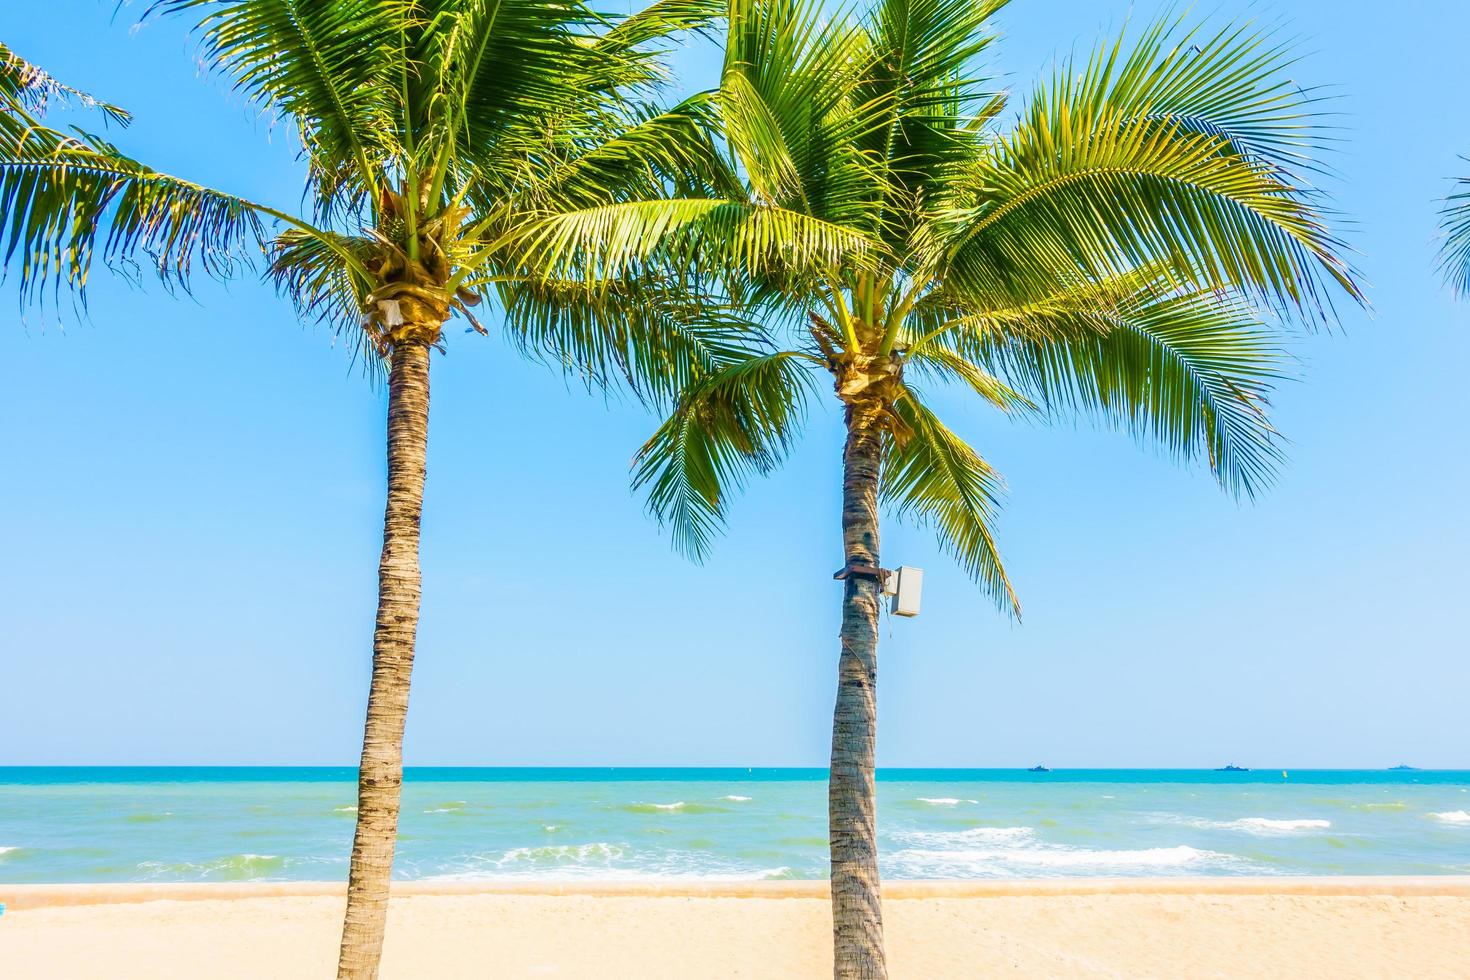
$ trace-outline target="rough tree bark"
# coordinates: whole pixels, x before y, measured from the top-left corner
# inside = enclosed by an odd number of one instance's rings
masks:
[[[429,397],[429,345],[420,339],[406,339],[396,343],[391,354],[388,420],[388,489],[381,557],[372,673],[359,774],[357,822],[351,858],[347,899],[338,970],[340,980],[374,980],[377,976],[385,930],[402,779],[402,750],[421,594],[419,559],[420,521],[425,480]]]
[[[881,582],[871,574],[850,574],[845,578],[837,694],[834,712],[829,785],[829,828],[835,977],[839,980],[886,980],[875,813],[876,663]],[[881,399],[874,399],[872,390],[863,390],[847,401],[847,436],[844,454],[842,529],[847,568],[879,566],[878,492],[886,411]],[[839,374],[839,395],[845,386]]]

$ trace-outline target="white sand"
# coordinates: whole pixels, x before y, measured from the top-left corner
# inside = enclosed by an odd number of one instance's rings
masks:
[[[1169,881],[1046,882],[892,887],[885,907],[892,976],[898,978],[1047,977],[1363,977],[1465,978],[1470,975],[1470,880],[1422,879],[1191,882]],[[567,894],[535,894],[544,887],[486,890],[484,886],[404,889],[391,911],[383,974],[388,980],[430,977],[765,978],[830,976],[828,907],[807,884],[782,887],[734,887],[661,890],[569,888]],[[10,980],[217,978],[328,978],[333,972],[342,901],[332,886],[34,887],[0,885],[0,899],[11,906],[0,920],[0,977]]]

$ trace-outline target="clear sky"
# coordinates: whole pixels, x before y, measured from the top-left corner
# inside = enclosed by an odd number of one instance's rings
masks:
[[[886,765],[1389,766],[1469,767],[1467,585],[1465,365],[1470,364],[1470,305],[1456,305],[1434,276],[1435,203],[1470,152],[1470,72],[1462,61],[1470,9],[1458,2],[1218,1],[1213,17],[1278,19],[1302,39],[1298,82],[1334,85],[1345,138],[1335,190],[1372,291],[1373,316],[1346,308],[1340,332],[1300,340],[1301,380],[1278,392],[1275,419],[1293,443],[1280,484],[1256,505],[1235,504],[1207,476],[1095,427],[1013,425],[972,401],[949,399],[947,417],[1009,477],[1002,540],[1027,613],[1023,626],[1008,625],[922,532],[885,527],[884,561],[927,569],[923,616],[882,624],[879,763]],[[355,763],[367,682],[383,498],[383,398],[350,365],[347,351],[255,281],[202,286],[191,300],[97,276],[88,319],[17,311],[13,284],[0,301],[0,763]],[[654,424],[636,405],[595,397],[504,346],[454,329],[435,370],[423,549],[424,605],[407,749],[409,764],[825,765],[839,623],[838,417],[824,407],[791,464],[738,502],[729,534],[704,568],[681,561],[626,487],[628,460]],[[218,79],[201,79],[194,44],[175,20],[130,29],[137,5],[113,19],[113,0],[56,0],[0,10],[0,39],[65,80],[133,109],[137,122],[116,141],[152,165],[289,209],[300,199],[301,174],[289,133],[265,123]],[[1061,54],[1114,34],[1130,14],[1125,0],[1014,0],[995,68],[1019,95]],[[710,79],[708,51],[679,58],[686,85]],[[1141,0],[1130,15],[1140,25],[1164,4]]]

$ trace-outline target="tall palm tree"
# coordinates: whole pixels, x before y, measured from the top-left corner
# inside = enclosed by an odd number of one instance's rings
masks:
[[[1020,611],[991,532],[1000,479],[980,455],[937,417],[914,383],[956,384],[1004,411],[1088,410],[1158,440],[1177,457],[1205,459],[1224,488],[1249,495],[1267,482],[1281,452],[1265,408],[1272,381],[1285,369],[1277,329],[1330,316],[1329,290],[1360,296],[1308,181],[1318,137],[1308,96],[1286,77],[1287,53],[1265,33],[1236,27],[1208,35],[1172,19],[1057,70],[1024,105],[1008,131],[996,127],[1008,99],[988,92],[976,66],[993,41],[989,21],[1006,0],[878,0],[862,21],[826,17],[815,0],[732,0],[719,103],[724,134],[745,186],[739,198],[608,206],[550,217],[525,232],[541,269],[607,278],[663,263],[696,268],[780,341],[695,380],[635,461],[634,481],[685,553],[703,557],[734,489],[778,464],[793,446],[806,410],[826,375],[845,420],[841,522],[843,595],[829,790],[835,976],[886,977],[876,840],[874,768],[878,626],[882,588],[879,509],[934,527],[941,543],[1005,611]]]
[[[699,96],[662,111],[647,101],[666,76],[659,39],[709,22],[712,12],[699,0],[660,0],[638,14],[611,23],[574,0],[158,0],[149,11],[197,16],[206,60],[251,100],[296,124],[308,169],[309,214],[295,215],[148,169],[99,136],[48,129],[42,117],[47,101],[68,95],[125,123],[126,114],[67,89],[7,50],[0,48],[0,239],[26,299],[37,299],[46,283],[84,288],[93,259],[124,264],[141,255],[166,280],[186,284],[196,271],[225,275],[264,247],[269,275],[302,314],[350,335],[366,363],[386,370],[388,480],[376,623],[339,977],[370,978],[377,974],[384,931],[402,778],[402,746],[420,602],[419,531],[426,467],[430,358],[453,315],[486,332],[471,308],[486,300],[500,307],[510,336],[528,351],[549,356],[596,383],[624,379],[642,396],[667,398],[695,376],[746,355],[739,324],[702,305],[679,278],[612,283],[532,275],[510,232],[547,215],[663,196],[730,191],[710,133],[714,100]]]

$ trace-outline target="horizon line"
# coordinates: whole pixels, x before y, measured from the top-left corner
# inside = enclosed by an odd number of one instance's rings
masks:
[[[782,771],[803,772],[830,771],[827,765],[645,764],[426,763],[405,765],[404,770],[449,769],[591,771],[595,770]],[[1406,763],[1398,763],[1392,766],[1372,765],[1299,766],[1259,765],[1233,770],[1212,766],[1124,765],[1059,765],[1046,767],[1048,771],[1226,772],[1233,771],[1260,772],[1290,771],[1307,772],[1376,771],[1470,772],[1470,767],[1412,766],[1401,768]],[[264,762],[238,763],[90,763],[69,762],[65,763],[0,763],[0,771],[17,769],[358,769],[353,763],[286,763]],[[886,765],[876,767],[876,771],[1034,771],[1032,766],[1016,765]]]

